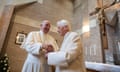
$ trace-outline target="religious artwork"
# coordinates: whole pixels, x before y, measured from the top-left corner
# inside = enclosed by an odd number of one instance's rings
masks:
[[[27,35],[26,33],[22,32],[17,32],[16,39],[15,40],[15,44],[17,44],[21,45],[23,41],[24,41]]]
[[[104,4],[104,0],[97,0],[97,4],[98,6],[94,9],[95,10],[88,14],[91,16],[96,15],[98,16],[99,25],[100,29],[100,33],[102,45],[103,50],[104,49],[108,49],[108,42],[106,28],[106,24],[109,24],[108,20],[105,13],[105,9],[106,9],[114,5],[119,1],[115,0],[113,0],[113,1],[109,3],[111,4]]]

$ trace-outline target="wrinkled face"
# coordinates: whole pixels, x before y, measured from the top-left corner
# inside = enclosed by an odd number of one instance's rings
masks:
[[[43,21],[41,25],[41,29],[45,34],[49,32],[50,28],[50,22],[48,21]]]
[[[65,26],[57,26],[58,30],[58,33],[62,36],[64,36],[69,30],[68,26],[67,25]]]

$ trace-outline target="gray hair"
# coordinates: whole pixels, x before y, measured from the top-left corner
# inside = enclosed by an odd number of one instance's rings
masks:
[[[71,30],[71,26],[69,22],[67,20],[63,19],[57,22],[57,26],[63,26],[61,27],[68,26],[69,28],[69,30]]]

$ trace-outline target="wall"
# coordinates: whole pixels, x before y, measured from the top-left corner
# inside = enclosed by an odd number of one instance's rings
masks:
[[[83,39],[84,45],[85,50],[89,52],[86,52],[86,56],[87,54],[86,59],[87,61],[98,62],[103,62],[103,57],[101,45],[100,33],[99,29],[99,25],[97,21],[96,16],[95,18],[91,18],[90,21],[90,31],[85,33],[82,35]]]
[[[12,4],[12,5],[21,5],[21,4],[29,3],[29,2],[37,1],[37,0],[6,0],[6,2],[7,4]],[[38,0],[39,2],[40,0]],[[42,0],[41,1],[42,1]]]
[[[4,0],[0,0],[0,18],[2,13],[5,3],[7,2]]]
[[[14,5],[18,5],[27,3],[32,2],[37,0],[0,0],[0,18],[3,11],[4,6],[7,5],[11,5],[9,4]],[[42,3],[42,0],[38,0],[39,3]]]
[[[73,22],[72,26],[74,31],[79,30],[81,32],[83,32],[79,29],[82,29],[83,18],[85,14],[83,13],[85,12],[84,9],[86,4],[87,6],[86,1],[88,0],[81,1],[83,0],[75,0],[73,4],[74,4],[73,9],[74,7],[73,12]]]
[[[24,61],[26,57],[26,52],[24,50],[20,49],[20,45],[15,44],[15,41],[17,33],[18,32],[25,31],[23,32],[27,33],[31,31],[39,30],[39,29],[32,27],[20,24],[16,23],[14,23],[9,37],[8,43],[6,47],[6,53],[8,54],[10,67],[10,71],[13,72],[21,72],[21,71]]]
[[[61,19],[66,19],[70,21],[71,23],[72,19],[72,13],[73,7],[71,1],[67,0],[63,1],[65,0],[44,0],[43,3],[44,4],[36,3],[35,3],[29,6],[27,6],[21,9],[17,10],[17,15],[22,16],[27,18],[31,18],[31,19],[41,22],[43,20],[47,19],[51,21],[52,25],[55,25],[56,27],[56,21],[60,20]]]
[[[120,65],[120,43],[119,45],[120,41],[120,37],[119,39],[120,35],[120,11],[119,13],[120,10],[116,11],[118,12],[117,17],[118,15],[118,20],[116,24],[115,25],[114,34],[111,36],[114,36],[113,51],[113,54],[114,62],[116,65]]]
[[[94,50],[92,51],[96,53],[92,54],[93,58],[92,61],[95,62],[93,61],[98,62],[104,62],[104,57],[103,59],[104,55],[102,49],[101,43],[100,30],[98,18],[97,13],[96,15],[90,16],[89,17],[89,24],[90,30],[89,35],[88,39],[89,37],[88,42],[89,42],[88,45],[90,42],[90,46],[87,47],[90,48],[92,50]],[[88,14],[94,11],[95,9],[96,6],[97,8],[97,1],[93,1],[93,0],[92,1],[88,0]],[[94,60],[95,58],[96,60],[97,61]],[[87,41],[86,38],[85,40]]]
[[[74,4],[74,12],[73,25],[74,29],[73,30],[79,33],[81,36],[83,44],[83,46],[85,53],[85,58],[87,61],[98,62],[103,62],[103,58],[102,54],[101,43],[100,35],[99,26],[97,18],[97,15],[89,16],[89,13],[95,10],[93,9],[98,5],[96,4],[97,2],[93,0],[83,0],[85,1],[81,0],[76,0]]]

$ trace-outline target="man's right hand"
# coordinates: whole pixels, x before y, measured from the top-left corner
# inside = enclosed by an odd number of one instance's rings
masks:
[[[42,44],[42,46],[41,51],[45,53],[46,55],[48,46],[47,44]]]

